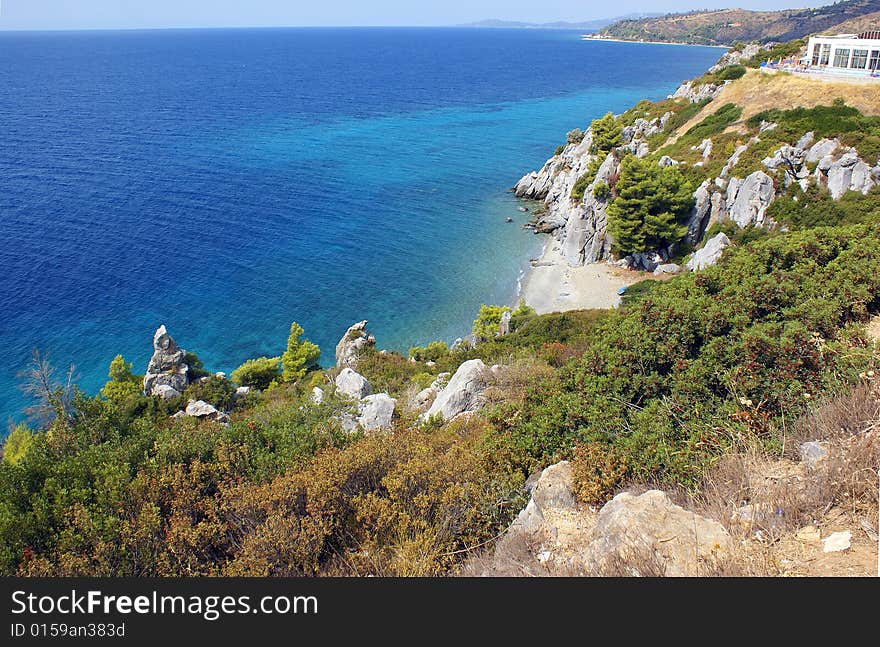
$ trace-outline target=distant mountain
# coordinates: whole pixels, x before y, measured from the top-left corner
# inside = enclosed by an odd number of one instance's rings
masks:
[[[664,15],[659,13],[635,13],[617,17],[575,22],[561,21],[542,23],[534,23],[493,19],[487,19],[458,26],[467,27],[492,28],[568,29],[589,31],[598,30],[618,22],[626,20],[632,20],[651,17],[656,17]]]
[[[711,10],[623,20],[601,29],[598,36],[623,40],[673,42],[712,45],[729,45],[736,41],[786,41],[821,32],[836,31],[838,25],[863,25],[872,19],[860,20],[870,14],[880,11],[880,0],[846,0],[828,6],[812,9],[796,9],[776,11],[754,11],[739,9]],[[845,33],[853,29],[841,29]]]

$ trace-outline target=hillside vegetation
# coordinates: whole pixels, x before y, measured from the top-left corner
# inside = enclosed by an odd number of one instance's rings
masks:
[[[682,500],[698,501],[720,535],[742,538],[732,545],[780,546],[833,511],[835,524],[859,532],[860,554],[875,555],[877,519],[876,469],[880,456],[877,324],[880,307],[880,189],[867,181],[833,196],[817,162],[803,163],[808,174],[789,179],[787,167],[766,164],[799,141],[837,140],[828,167],[857,155],[880,167],[880,115],[847,103],[818,81],[802,102],[786,76],[758,77],[740,70],[712,78],[728,84],[717,98],[642,101],[622,115],[605,115],[587,131],[570,132],[565,151],[583,146],[584,159],[620,160],[619,171],[582,185],[573,202],[600,199],[609,205],[609,225],[627,253],[661,244],[684,256],[722,235],[732,242],[715,261],[661,280],[647,279],[627,290],[619,308],[538,315],[528,306],[484,306],[475,315],[470,344],[434,341],[403,354],[378,350],[363,321],[344,332],[333,369],[319,368],[318,351],[295,323],[278,337],[279,356],[252,359],[227,376],[207,372],[194,354],[181,351],[161,327],[154,342],[157,358],[175,357],[177,372],[158,360],[150,379],[183,381],[170,397],[143,393],[144,379],[120,356],[108,368],[108,382],[98,395],[82,393],[36,356],[25,387],[35,398],[34,420],[11,431],[0,462],[0,575],[213,576],[445,575],[488,572],[476,560],[501,548],[512,522],[534,508],[536,475],[551,465],[570,460],[574,499],[585,519],[623,491],[660,487]],[[722,186],[759,173],[766,176],[768,218],[741,226],[726,216],[707,220],[707,229],[687,227],[699,188],[720,195]],[[777,551],[778,563],[721,561],[700,574],[773,574],[787,572]],[[586,566],[575,574],[665,574],[669,565],[621,561],[604,570]],[[806,441],[820,441],[829,458],[821,469],[804,466],[800,451]],[[516,561],[543,564],[544,546],[523,545]],[[656,129],[624,144],[624,130],[657,122]],[[386,418],[364,412],[382,403],[392,407]],[[756,95],[745,88],[767,83]],[[601,172],[591,161],[584,174]]]
[[[833,31],[845,33],[864,23],[855,21],[862,16],[880,11],[880,0],[846,0],[838,3],[815,9],[797,9],[763,12],[740,9],[712,10],[620,21],[599,31],[600,36],[625,40],[671,42],[710,45],[732,45],[737,42],[752,42],[786,41],[804,37],[817,32]],[[837,28],[842,23],[848,24],[845,28]]]

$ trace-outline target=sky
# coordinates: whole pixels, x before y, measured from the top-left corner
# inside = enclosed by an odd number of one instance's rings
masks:
[[[830,4],[832,0],[637,0],[619,0],[613,4],[594,0],[431,0],[327,0],[321,3],[310,0],[0,0],[0,29],[78,29],[267,26],[423,26],[460,24],[490,18],[528,22],[575,21],[613,17],[633,12],[674,12],[694,9],[736,6],[753,9],[773,9]]]

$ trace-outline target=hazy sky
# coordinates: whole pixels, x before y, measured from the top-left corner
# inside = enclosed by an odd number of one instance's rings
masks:
[[[68,29],[101,28],[334,25],[449,25],[489,18],[538,22],[561,20],[573,21],[616,16],[632,12],[671,12],[696,8],[737,6],[755,9],[771,9],[830,4],[832,0],[661,0],[620,0],[612,3],[589,0],[428,0],[331,0],[323,2],[312,0],[0,0],[0,29]]]

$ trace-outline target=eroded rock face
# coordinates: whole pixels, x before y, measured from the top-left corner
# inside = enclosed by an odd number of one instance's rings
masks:
[[[335,380],[337,392],[343,395],[357,399],[362,399],[369,395],[372,391],[369,382],[361,375],[349,367],[345,367],[338,375]]]
[[[728,185],[726,202],[727,206],[728,218],[733,221],[740,227],[745,227],[749,225],[764,226],[767,209],[775,197],[775,188],[772,178],[762,171],[757,171],[747,176],[744,180],[732,179]]]
[[[709,240],[704,247],[695,252],[686,264],[686,268],[691,271],[698,271],[710,266],[715,265],[721,256],[724,249],[730,245],[730,239],[722,232]]]
[[[365,320],[352,325],[348,329],[337,345],[335,354],[337,367],[343,367],[356,368],[358,360],[359,354],[367,348],[375,346],[376,341],[374,336],[365,329],[368,322]]]
[[[154,352],[149,362],[144,379],[144,394],[150,396],[157,396],[169,399],[176,397],[183,393],[187,385],[188,366],[185,362],[186,353],[167,332],[165,326],[161,325],[155,332],[153,340]]]
[[[426,419],[437,416],[445,420],[450,420],[463,413],[476,411],[485,404],[484,393],[488,383],[488,369],[481,359],[473,359],[462,363],[443,390],[439,392],[428,410],[421,418]]]
[[[586,551],[586,560],[601,572],[618,564],[639,564],[639,555],[654,559],[667,576],[698,576],[701,572],[701,568],[724,556],[731,546],[731,539],[725,528],[718,522],[688,511],[674,504],[664,492],[651,490],[638,496],[626,492],[617,495],[600,510],[593,533],[593,539]]]

